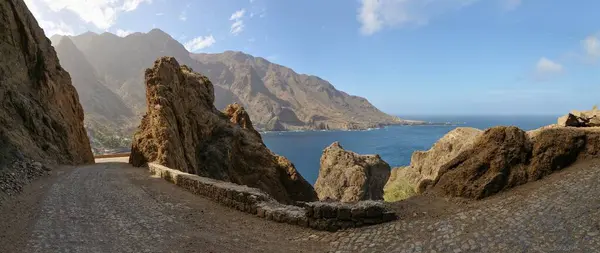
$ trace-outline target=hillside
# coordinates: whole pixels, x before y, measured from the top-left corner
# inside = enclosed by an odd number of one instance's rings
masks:
[[[414,122],[399,119],[381,112],[364,98],[350,95],[337,89],[330,83],[318,77],[296,73],[292,69],[272,63],[260,57],[256,57],[240,52],[228,51],[217,54],[191,54],[176,40],[162,30],[154,29],[147,33],[134,33],[125,37],[120,37],[110,33],[97,34],[89,32],[76,36],[69,36],[67,40],[60,36],[53,36],[51,40],[57,49],[59,58],[69,72],[73,74],[73,82],[79,93],[86,113],[86,124],[90,133],[101,129],[109,135],[111,131],[120,137],[132,135],[132,125],[136,125],[145,112],[146,104],[143,83],[143,72],[157,58],[163,56],[172,56],[195,71],[205,74],[215,85],[215,106],[221,110],[228,104],[238,102],[246,108],[257,129],[278,131],[314,129],[363,129],[392,124],[410,124]],[[112,144],[120,141],[111,140]]]

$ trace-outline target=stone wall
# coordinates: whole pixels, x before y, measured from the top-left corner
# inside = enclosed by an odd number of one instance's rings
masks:
[[[164,179],[195,194],[203,196],[229,207],[269,220],[321,230],[333,231],[381,223],[397,219],[395,214],[387,210],[382,201],[362,201],[354,203],[326,202],[299,202],[295,205],[286,205],[278,202],[267,194],[258,189],[186,173],[149,162],[148,166],[151,173]]]

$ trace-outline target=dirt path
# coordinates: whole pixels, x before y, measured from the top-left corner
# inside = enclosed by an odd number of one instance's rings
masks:
[[[46,182],[32,185],[12,203],[8,211],[27,214],[0,218],[0,224],[11,225],[7,229],[1,230],[0,243],[3,252],[221,252],[264,252],[325,252],[324,244],[305,241],[291,241],[291,238],[300,234],[310,234],[310,230],[266,221],[219,205],[183,190],[160,179],[150,177],[144,169],[133,168],[126,164],[113,162],[123,159],[103,159],[98,164],[70,169],[66,169],[50,178],[41,180]],[[21,226],[16,226],[17,222],[11,219],[21,219]]]

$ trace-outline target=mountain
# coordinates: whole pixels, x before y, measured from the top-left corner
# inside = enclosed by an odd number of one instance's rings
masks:
[[[56,53],[60,59],[61,66],[71,74],[72,82],[77,91],[81,103],[85,113],[85,126],[88,132],[92,145],[95,149],[114,148],[129,145],[128,140],[137,122],[135,115],[132,111],[123,101],[123,99],[114,92],[106,87],[96,73],[94,67],[89,63],[84,55],[76,46],[69,37],[62,37],[58,38],[54,36],[50,39],[54,44]]]
[[[350,95],[338,90],[330,83],[318,77],[296,73],[292,69],[272,63],[260,57],[256,57],[240,52],[228,51],[216,54],[191,54],[181,44],[166,33],[158,29],[154,29],[146,33],[134,33],[122,38],[110,33],[97,34],[91,32],[68,37],[78,50],[60,50],[59,57],[62,62],[80,53],[85,57],[85,61],[81,59],[82,64],[75,64],[72,70],[66,67],[70,71],[80,71],[85,78],[74,78],[77,87],[84,86],[90,89],[100,89],[98,83],[118,96],[133,115],[133,121],[139,121],[139,117],[145,113],[145,92],[143,84],[143,76],[145,69],[152,65],[154,60],[162,56],[171,56],[196,71],[209,77],[215,88],[215,105],[219,110],[232,103],[238,102],[246,108],[258,130],[342,129],[362,129],[391,124],[409,124],[414,122],[402,120],[381,112],[364,98]],[[114,100],[114,96],[104,91],[95,95],[101,98],[107,96],[106,100],[89,99],[95,103],[107,103]],[[110,103],[118,117],[129,115],[119,102]],[[106,112],[86,110],[90,114],[99,114],[108,119]],[[55,36],[52,41],[59,41],[55,46],[60,47],[64,40]],[[84,101],[84,108],[93,107]],[[88,62],[94,71],[87,69]],[[87,68],[82,71],[74,67]],[[80,80],[86,84],[77,84]]]
[[[269,130],[304,129],[360,129],[376,127],[382,124],[397,124],[403,122],[399,119],[383,113],[371,104],[364,98],[350,95],[337,89],[330,83],[318,77],[296,73],[292,69],[272,63],[261,57],[255,57],[239,52],[228,51],[218,54],[191,54],[192,58],[200,62],[205,68],[199,71],[207,75],[212,82],[233,94],[232,98],[226,97],[220,99],[241,102],[246,107],[253,120],[259,128]]]

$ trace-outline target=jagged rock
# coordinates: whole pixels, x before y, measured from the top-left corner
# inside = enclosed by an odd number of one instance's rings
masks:
[[[401,168],[394,168],[391,173],[390,178],[385,186],[386,190],[394,187],[398,184],[409,184],[409,186],[414,188],[416,192],[420,192],[425,189],[425,184],[432,181],[436,178],[441,167],[446,163],[455,158],[458,154],[472,146],[473,142],[483,131],[474,128],[464,127],[460,127],[451,131],[435,143],[431,149],[427,151],[416,151],[412,154],[410,166]]]
[[[344,150],[339,142],[335,142],[324,150],[320,160],[320,166],[319,175],[315,185],[315,189],[320,200],[338,200],[344,202],[352,202],[362,200],[379,200],[383,199],[383,188],[389,177],[390,173],[390,166],[377,155],[362,155],[349,151]]]
[[[301,176],[287,159],[273,154],[264,144],[241,105],[231,105],[227,107],[226,114],[219,111],[214,107],[214,86],[205,76],[195,73],[186,65],[181,66],[173,57],[164,57],[156,60],[153,67],[145,71],[147,105],[147,112],[134,136],[130,161],[135,166],[141,166],[148,162],[153,162],[185,172],[262,189],[280,202],[287,203],[294,201],[314,201],[316,197],[313,187]]]
[[[573,111],[567,115],[563,116],[558,119],[558,125],[564,127],[600,127],[600,110],[595,109],[588,111]]]
[[[487,130],[477,138],[471,147],[463,151],[455,158],[443,165],[431,187],[432,192],[448,196],[464,197],[478,199],[486,197],[506,189],[540,179],[558,170],[565,168],[579,159],[594,158],[600,157],[600,133],[599,129],[573,128],[545,128],[538,130],[533,134],[529,134],[515,127],[495,127]]]
[[[83,126],[84,114],[76,91],[71,82],[70,75],[60,65],[55,52],[48,39],[22,0],[5,0],[0,2],[0,56],[0,168],[20,156],[46,163],[75,164],[93,163],[94,161],[88,138]]]

